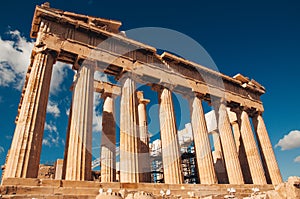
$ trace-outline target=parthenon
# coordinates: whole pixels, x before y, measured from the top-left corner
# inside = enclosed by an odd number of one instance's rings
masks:
[[[5,166],[2,184],[11,179],[37,179],[38,174],[48,99],[53,65],[57,61],[70,64],[76,73],[72,87],[72,96],[66,140],[61,181],[92,181],[92,142],[93,96],[94,92],[100,93],[104,102],[103,106],[101,152],[101,183],[109,183],[116,182],[116,136],[120,136],[120,183],[151,183],[150,170],[149,143],[147,121],[147,105],[150,101],[144,97],[144,93],[138,90],[136,84],[142,84],[150,87],[158,94],[159,108],[160,134],[161,138],[164,184],[183,185],[183,180],[175,114],[172,93],[179,93],[189,101],[190,117],[194,141],[196,164],[201,185],[216,185],[222,183],[215,169],[209,134],[202,102],[208,102],[215,112],[218,127],[214,135],[215,150],[224,163],[227,184],[232,185],[276,185],[283,182],[263,117],[264,108],[260,98],[265,92],[265,88],[257,82],[239,74],[233,77],[228,76],[167,52],[159,54],[155,48],[128,38],[118,30],[122,22],[67,12],[52,8],[47,3],[36,7],[31,28],[31,37],[36,39],[26,77],[19,106],[14,135]],[[99,71],[115,78],[120,84],[93,80],[95,71]],[[121,99],[120,106],[120,135],[116,135],[115,99],[118,95]]]

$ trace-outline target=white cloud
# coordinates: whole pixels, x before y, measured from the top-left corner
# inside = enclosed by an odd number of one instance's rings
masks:
[[[11,66],[9,66],[4,63],[1,63],[0,61],[0,86],[6,87],[9,86],[10,83],[15,81],[16,77],[16,75],[14,71],[9,67]]]
[[[12,136],[10,135],[8,135],[4,137],[7,139],[10,140],[12,139]]]
[[[300,156],[299,156],[295,158],[294,161],[295,162],[300,163]]]
[[[49,140],[45,138],[44,140],[43,138],[42,144],[46,146],[51,147],[50,141]]]
[[[17,30],[13,30],[15,31],[10,31],[6,34],[9,36],[9,40],[3,40],[0,36],[0,86],[4,87],[11,86],[15,87],[16,89],[21,90],[24,83],[24,78],[28,67],[30,63],[31,53],[34,46],[34,41],[28,41],[25,37],[21,36],[21,33]],[[72,68],[71,66],[60,62],[58,62],[54,65],[50,87],[50,94],[56,94],[62,89],[61,85],[63,81],[67,74],[67,70]]]
[[[69,116],[70,112],[70,108],[69,107],[66,111],[66,115]]]
[[[101,132],[102,130],[102,116],[100,111],[97,111],[97,107],[98,107],[101,101],[100,96],[100,94],[98,93],[94,93],[94,97],[93,114],[93,132]]]
[[[55,124],[51,121],[50,122],[50,123],[45,122],[45,128],[46,134],[45,132],[45,137],[42,142],[43,145],[50,147],[54,146],[58,146],[61,141],[62,143],[61,137],[60,139],[59,133]]]
[[[107,75],[101,72],[97,71],[95,71],[94,75],[94,79],[100,81],[109,82]]]
[[[31,51],[34,45],[34,41],[29,41],[24,37],[22,37],[20,32],[17,30],[13,31],[10,31],[7,33],[10,39],[11,40],[3,40],[0,36],[0,86],[6,86],[13,85],[16,89],[21,89],[23,84],[25,73],[26,75],[27,68],[30,62]]]
[[[45,123],[45,130],[46,130],[50,132],[57,132],[57,128],[54,124],[53,126],[53,123],[47,124],[49,123]]]
[[[293,130],[287,135],[286,135],[281,139],[279,141],[275,146],[276,147],[281,147],[281,149],[282,151],[291,149],[300,147],[300,131],[298,130]]]
[[[4,152],[5,152],[5,150],[1,145],[0,147],[0,154]]]
[[[116,157],[120,156],[120,146],[116,146]]]
[[[70,70],[71,70],[71,66],[67,64],[65,64],[61,62],[57,62],[53,67],[52,77],[51,79],[50,90],[50,94],[55,95],[62,89],[62,84],[67,75],[67,71]]]
[[[54,102],[50,100],[49,99],[47,106],[47,113],[51,114],[55,117],[59,117],[60,115],[60,109],[58,108],[58,104],[57,104]]]

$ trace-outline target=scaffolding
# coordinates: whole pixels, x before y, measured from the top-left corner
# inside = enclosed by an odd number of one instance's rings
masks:
[[[181,164],[184,179],[184,183],[189,184],[194,184],[199,183],[199,182],[196,159],[195,154],[194,143],[192,139],[183,139],[183,142],[180,142]],[[150,144],[151,169],[151,182],[156,183],[162,183],[164,182],[163,175],[163,168],[162,155],[161,142],[160,140],[156,140]]]
[[[194,143],[192,140],[189,142],[187,142],[183,145],[181,145],[181,162],[183,175],[184,179],[184,183],[189,184],[195,184],[199,183],[198,173],[194,147]]]
[[[154,140],[150,145],[150,152],[151,170],[151,182],[156,183],[162,183],[164,182],[163,171],[162,154],[161,145],[161,141],[159,140]]]

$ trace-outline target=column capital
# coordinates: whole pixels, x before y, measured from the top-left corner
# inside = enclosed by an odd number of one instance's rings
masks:
[[[59,52],[56,51],[48,48],[42,47],[38,47],[36,45],[32,51],[31,56],[33,57],[31,58],[33,61],[34,57],[35,56],[40,53],[52,56],[52,57],[54,60],[54,65],[56,61],[56,59],[58,56]]]
[[[149,99],[145,99],[142,91],[137,91],[137,96],[138,102],[139,104],[143,104],[147,105],[150,101]]]
[[[160,92],[165,88],[164,86],[157,84],[152,84],[151,88],[153,91]]]
[[[261,117],[263,115],[263,111],[257,110],[253,113],[253,117],[256,117],[260,115]]]
[[[79,69],[83,68],[81,67],[86,67],[90,69],[95,70],[96,68],[97,63],[94,61],[86,59],[82,59],[84,60],[78,60],[77,62],[79,65]]]
[[[138,76],[135,74],[128,72],[122,72],[121,74],[116,77],[116,78],[121,85],[123,85],[127,79],[131,79],[133,82],[137,82]]]
[[[257,110],[254,109],[246,106],[230,105],[229,106],[230,110],[240,115],[243,111],[246,112],[249,116],[253,117],[257,111]]]
[[[219,108],[221,105],[225,105],[226,108],[228,106],[228,102],[225,98],[221,97],[211,96],[210,102],[212,106],[217,107],[215,108]]]
[[[111,97],[115,97],[120,95],[121,93],[121,87],[117,85],[107,82],[100,81],[94,80],[94,86],[95,92],[103,93],[101,94],[104,95],[111,95]]]
[[[119,96],[120,95],[118,95],[114,93],[104,91],[103,93],[102,91],[100,98],[102,99],[106,99],[108,97],[115,99],[115,98]]]
[[[164,84],[165,85],[159,84],[152,84],[151,88],[152,88],[153,91],[160,92],[164,89],[168,89],[168,90],[172,91],[175,86],[176,85]]]
[[[191,93],[187,93],[184,95],[182,96],[185,98],[190,102],[191,102],[193,101],[195,97],[200,98],[198,99],[203,100],[205,99],[205,95],[202,93],[201,93],[194,91],[189,92]]]

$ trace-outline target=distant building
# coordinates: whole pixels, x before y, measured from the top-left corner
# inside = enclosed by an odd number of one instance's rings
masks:
[[[149,144],[149,148],[151,164],[151,181],[157,183],[162,183],[163,181],[163,170],[161,145],[161,141],[162,140],[158,139]]]

